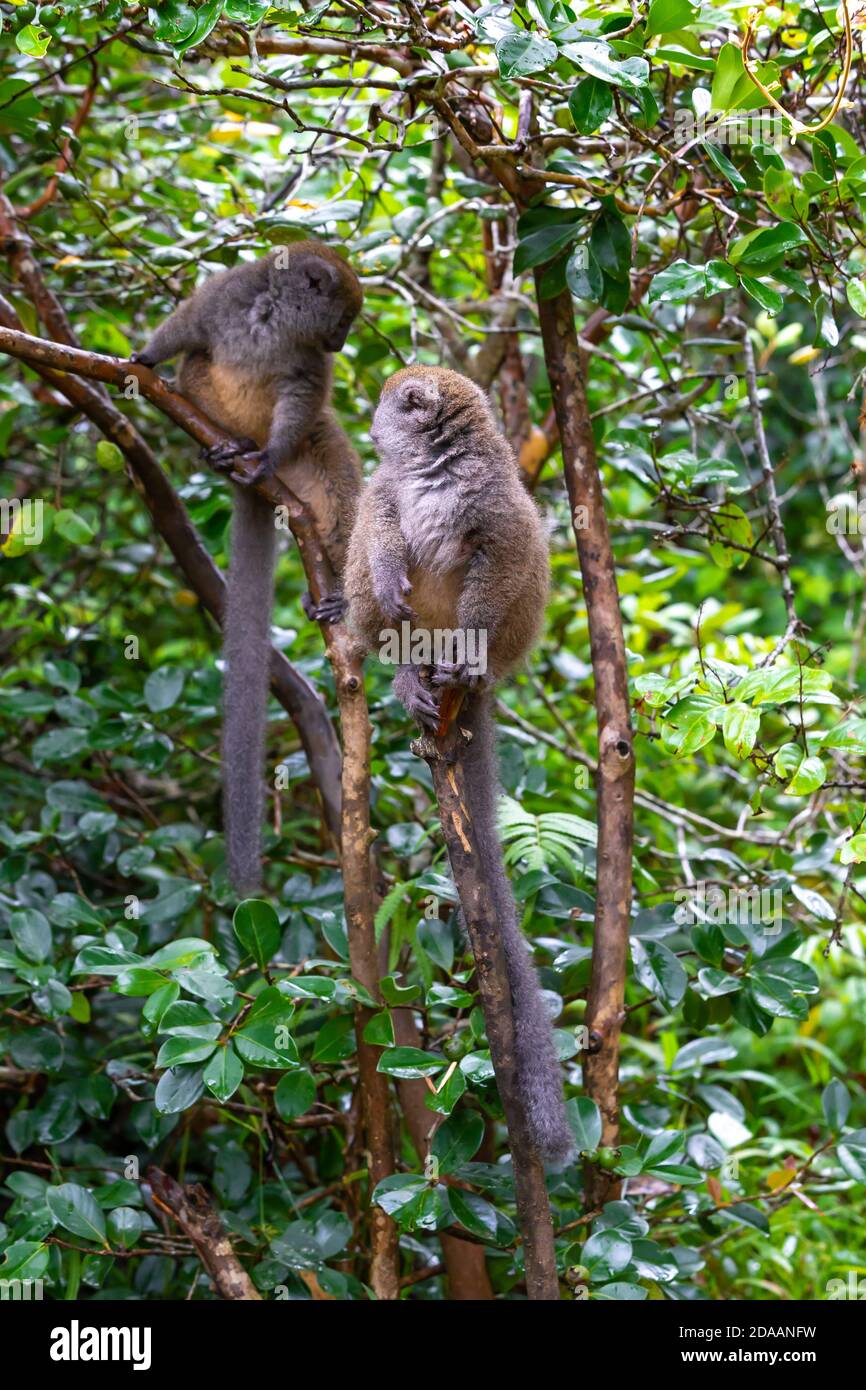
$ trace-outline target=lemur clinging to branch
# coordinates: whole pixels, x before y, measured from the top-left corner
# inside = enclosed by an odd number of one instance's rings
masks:
[[[211,276],[169,316],[134,359],[150,367],[181,354],[177,384],[184,395],[239,441],[241,447],[212,452],[210,460],[231,470],[245,451],[252,481],[275,473],[309,509],[335,575],[341,575],[361,481],[360,463],[331,409],[331,354],[341,349],[363,302],[361,286],[351,267],[333,249],[312,240],[283,246],[261,258]],[[231,883],[239,893],[255,892],[261,883],[261,827],[264,810],[264,764],[276,539],[274,510],[250,489],[235,488],[224,634],[225,674],[223,750],[224,816]],[[335,592],[314,607],[305,596],[307,615],[325,621],[338,621],[343,611],[342,593]]]
[[[409,620],[412,632],[472,630],[486,634],[487,671],[483,674],[455,661],[435,665],[427,682],[416,665],[400,666],[393,690],[422,727],[435,731],[439,724],[441,692],[451,686],[467,691],[458,719],[473,735],[464,755],[466,786],[484,874],[494,901],[506,955],[515,1024],[518,1084],[534,1144],[542,1155],[561,1166],[575,1147],[565,1115],[560,1071],[552,1040],[551,1024],[520,927],[496,829],[497,774],[492,694],[494,683],[514,670],[534,645],[542,625],[549,582],[548,544],[538,511],[522,485],[513,452],[499,431],[484,392],[460,374],[443,368],[413,367],[397,372],[387,383],[376,411],[372,436],[382,462],[362,494],[344,571],[350,626],[368,651],[378,648],[384,630]]]

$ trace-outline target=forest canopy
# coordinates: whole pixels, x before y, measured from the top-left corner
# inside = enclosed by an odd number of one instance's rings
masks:
[[[866,593],[866,167],[862,6],[853,0],[748,6],[659,0],[437,6],[420,1],[2,3],[0,39],[0,845],[0,1281],[43,1282],[48,1298],[815,1300],[854,1296],[866,1174],[866,933]],[[486,392],[551,536],[551,591],[541,643],[523,669],[496,692],[503,847],[524,933],[550,1007],[577,1159],[545,1180],[534,1218],[514,1186],[525,1155],[511,1128],[484,984],[458,920],[458,888],[443,838],[441,769],[418,755],[387,664],[353,658],[343,626],[309,621],[300,600],[322,580],[307,519],[289,509],[276,577],[263,894],[240,903],[227,878],[220,795],[222,573],[227,569],[231,487],[202,454],[218,433],[130,357],[205,276],[312,236],[346,256],[362,281],[364,306],[334,364],[333,409],[371,475],[375,402],[397,368],[418,362],[461,371]],[[217,1256],[200,1231],[215,1213],[229,1242]]]

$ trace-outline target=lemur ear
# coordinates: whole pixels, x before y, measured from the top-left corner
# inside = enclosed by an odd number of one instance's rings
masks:
[[[314,254],[300,258],[298,269],[309,285],[310,289],[313,293],[330,295],[336,286],[338,281],[337,271],[325,259]]]
[[[283,270],[288,271],[294,284],[299,284],[313,295],[332,293],[337,283],[338,277],[336,269],[322,256],[318,255],[314,250],[291,253],[290,249],[286,247],[287,253],[281,260],[279,250],[274,257],[274,267],[277,272]]]
[[[398,390],[398,402],[401,408],[407,411],[429,409],[435,406],[438,400],[438,394],[436,386],[430,381],[423,378],[410,378],[401,384]]]

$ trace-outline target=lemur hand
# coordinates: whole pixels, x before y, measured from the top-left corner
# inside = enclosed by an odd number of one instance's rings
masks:
[[[448,688],[459,688],[471,691],[478,691],[484,689],[488,682],[486,674],[482,673],[475,667],[467,663],[444,662],[435,665],[431,678],[431,683],[439,689]]]
[[[392,573],[374,582],[375,596],[384,617],[392,621],[400,619],[412,620],[415,616],[414,611],[406,601],[406,597],[413,589],[406,573]]]

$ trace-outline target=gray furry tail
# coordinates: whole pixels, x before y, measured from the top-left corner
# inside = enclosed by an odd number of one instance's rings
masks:
[[[473,737],[463,757],[469,804],[487,882],[491,890],[505,950],[513,1007],[518,1085],[532,1139],[540,1155],[554,1168],[563,1168],[575,1154],[575,1142],[566,1117],[561,1068],[553,1043],[552,1024],[520,925],[496,827],[496,811],[499,787],[495,723],[492,710],[492,695],[468,696],[457,718],[460,725],[471,730]]]
[[[251,490],[240,487],[234,489],[231,547],[224,626],[224,718],[222,751],[223,773],[223,810],[230,882],[237,893],[247,896],[260,890],[262,880],[261,841],[264,810],[264,769],[267,711],[271,659],[270,643],[276,549],[276,533],[272,508]]]

